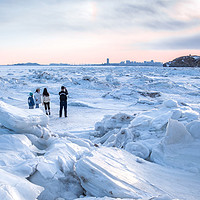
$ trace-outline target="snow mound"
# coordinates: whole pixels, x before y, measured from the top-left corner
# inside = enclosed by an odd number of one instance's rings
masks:
[[[194,138],[199,139],[200,139],[200,121],[198,120],[194,120],[196,121],[193,121],[188,124],[187,124],[186,128],[187,130]]]
[[[1,169],[0,170],[0,178],[1,176],[0,183],[0,196],[2,200],[28,200],[35,200],[43,190],[43,188],[39,186],[37,186],[31,183],[27,180],[15,175],[9,173]]]
[[[108,92],[101,96],[105,98],[110,98],[122,100],[129,100],[137,102],[138,98],[139,98],[139,94],[134,90],[130,88],[126,87],[122,87],[122,88],[112,90],[111,92]]]
[[[188,143],[193,141],[193,139],[190,133],[187,131],[185,126],[181,123],[176,120],[174,120],[170,119],[168,125],[167,124],[166,136],[164,140],[164,141],[166,145],[182,143]]]
[[[138,126],[143,127],[149,126],[151,121],[152,121],[152,117],[144,115],[138,115],[140,116],[136,116],[136,118],[131,121],[130,126],[131,127],[140,127]]]
[[[188,122],[190,122],[194,120],[198,120],[199,118],[199,113],[190,109],[189,110],[183,111],[182,118],[186,120]]]
[[[35,159],[36,154],[35,152],[39,151],[36,147],[32,145],[30,141],[25,135],[21,135],[17,134],[18,135],[2,134],[4,135],[0,135],[0,167],[1,167],[7,171],[16,175],[23,177],[28,177],[35,171],[37,163],[38,163],[37,159]]]
[[[44,114],[42,110],[38,109],[22,109],[12,106],[1,101],[0,102],[0,123],[7,128],[12,130],[17,133],[34,134],[38,136],[39,137],[47,137],[49,136],[49,132],[47,128],[46,127],[48,123],[48,117]]]
[[[168,122],[168,121],[171,117],[172,116],[172,112],[170,111],[168,112],[167,112],[158,116],[153,119],[152,118],[151,125],[152,129],[159,130],[163,128]]]
[[[177,120],[181,118],[182,116],[182,111],[178,109],[176,109],[171,112],[173,112],[171,118],[172,119]]]
[[[165,100],[163,103],[164,106],[168,108],[178,107],[178,103],[176,101],[172,100]]]
[[[93,108],[93,107],[85,103],[81,102],[72,102],[67,104],[70,106],[83,107],[92,108]]]
[[[181,123],[176,120],[175,120],[170,119],[168,124],[166,132],[166,135],[163,139],[155,148],[153,148],[151,155],[151,160],[155,162],[163,165],[167,165],[183,169],[189,171],[197,173],[200,173],[200,169],[199,165],[200,161],[200,156],[198,152],[200,152],[200,141],[193,138],[191,134],[187,131],[185,126]]]
[[[96,78],[88,75],[86,75],[81,78],[84,80],[89,81],[93,81],[98,80]]]
[[[80,199],[85,200],[117,200],[115,199],[119,200],[122,200],[121,198],[103,197],[84,197],[84,198],[82,197],[74,200],[82,200]],[[180,200],[178,199],[173,199],[168,196],[164,195],[160,195],[159,197],[155,197],[148,199],[149,200]],[[129,200],[131,199],[128,198],[123,198],[123,200]],[[141,200],[148,200],[145,198],[146,199],[139,199]],[[63,199],[55,199],[58,200],[65,200]]]
[[[131,142],[127,144],[125,148],[125,150],[141,158],[146,159],[149,157],[150,152],[148,148],[143,144],[138,142]]]
[[[134,117],[130,115],[123,113],[119,113],[113,116],[105,116],[103,120],[101,122],[97,122],[95,125],[95,130],[98,132],[97,135],[101,135],[101,136],[105,135],[108,131],[110,131],[114,129],[121,129],[122,127],[126,127]]]
[[[194,146],[194,147],[185,145],[191,145],[197,139],[199,138],[199,124],[200,124],[198,120],[194,121],[193,120],[198,118],[199,116],[197,112],[192,110],[189,106],[178,106],[176,102],[169,100],[168,102],[171,106],[166,107],[160,106],[158,108],[143,112],[139,113],[136,115],[127,115],[123,113],[118,114],[113,116],[105,116],[103,120],[95,124],[95,132],[93,132],[91,138],[94,143],[102,145],[108,147],[116,147],[124,149],[129,152],[135,155],[144,159],[149,159],[149,155],[153,152],[150,158],[152,162],[153,161],[160,164],[167,164],[192,171],[199,171],[199,167],[197,166],[197,162],[200,156],[196,155],[194,151],[199,149],[198,140]],[[197,160],[191,163],[191,159],[186,159],[183,164],[181,161],[175,165],[168,161],[168,159],[164,160],[163,161],[162,157],[165,152],[161,148],[168,148],[165,146],[171,146],[169,145],[180,146],[184,149],[186,149],[189,151],[183,151],[183,155],[179,155],[177,151],[177,156],[180,156],[180,159],[187,154],[193,156],[192,160]],[[173,157],[172,160],[176,158],[170,153],[169,157]],[[174,107],[176,103],[178,107]],[[186,129],[185,124],[188,124]]]
[[[30,177],[30,181],[45,188],[45,189],[40,195],[38,199],[43,200],[55,199],[58,197],[66,199],[74,199],[79,197],[83,192],[81,185],[80,187],[80,182],[77,176],[74,171],[74,165],[77,160],[85,154],[89,154],[90,147],[90,143],[86,141],[83,141],[73,138],[73,142],[72,142],[66,138],[50,138],[48,141],[48,148],[42,159],[41,159],[37,166],[37,171]]]
[[[195,200],[199,193],[199,187],[200,181],[199,177],[194,174],[192,175],[184,171],[166,168],[143,160],[143,162],[138,162],[138,158],[127,152],[119,149],[102,147],[92,151],[90,155],[81,158],[76,164],[76,172],[80,179],[82,187],[86,190],[86,195],[89,195],[97,197],[110,197],[114,198],[151,199],[160,195],[168,195],[173,198],[175,198]],[[163,199],[167,199],[167,196],[163,197]]]
[[[106,76],[106,81],[115,86],[120,86],[120,82],[110,74]]]

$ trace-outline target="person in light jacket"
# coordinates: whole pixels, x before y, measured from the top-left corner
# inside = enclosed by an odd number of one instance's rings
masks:
[[[37,108],[39,108],[39,104],[41,104],[41,97],[40,90],[41,89],[37,88],[34,96],[36,107]]]
[[[31,91],[29,94],[28,101],[29,109],[34,109],[35,104],[33,96],[33,94]]]
[[[50,111],[50,95],[48,91],[47,92],[47,88],[44,88],[43,93],[43,102],[45,109],[46,115],[50,115],[51,114]]]

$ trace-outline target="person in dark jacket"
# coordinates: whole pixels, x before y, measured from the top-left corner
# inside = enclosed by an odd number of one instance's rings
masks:
[[[33,96],[33,94],[31,91],[29,94],[28,101],[29,109],[34,109],[35,104]]]
[[[66,118],[67,116],[67,97],[68,93],[67,89],[63,86],[62,85],[61,90],[59,93],[60,99],[60,111],[59,116],[62,117],[62,111],[64,107],[64,114]]]

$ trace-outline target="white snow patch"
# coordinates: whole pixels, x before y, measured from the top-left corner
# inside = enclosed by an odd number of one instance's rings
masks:
[[[194,121],[193,121],[186,125],[186,128],[188,131],[194,138],[199,139],[200,139],[200,120],[196,120]]]
[[[135,155],[141,157],[139,158],[144,158],[144,159],[148,158],[148,157],[150,153],[149,149],[143,144],[139,142],[130,142],[126,145],[125,150]]]
[[[168,100],[165,100],[163,103],[164,106],[168,108],[171,108],[178,107],[178,105],[177,101],[171,100],[172,99]]]
[[[167,195],[173,198],[187,199],[194,200],[198,197],[200,180],[199,175],[189,173],[184,171],[166,168],[143,160],[143,162],[138,162],[138,158],[128,152],[113,148],[107,148],[103,147],[91,152],[91,154],[80,159],[76,164],[76,172],[80,178],[82,187],[86,190],[86,194],[98,197],[103,197],[105,196],[114,198],[149,199],[153,197],[157,197],[159,195]]]
[[[198,152],[200,152],[200,141],[194,139],[183,124],[175,120],[171,119],[167,127],[166,136],[157,146],[153,148],[151,155],[151,160],[155,162],[163,165],[167,165],[183,169],[189,171],[197,173],[200,173],[200,165],[199,167],[200,160],[200,156]]]
[[[48,117],[44,114],[42,110],[38,109],[21,109],[5,103],[1,101],[0,102],[0,123],[7,128],[12,130],[16,132],[17,133],[34,134],[40,137],[44,136],[45,137],[49,137],[49,132],[46,127],[48,123]]]
[[[12,174],[5,171],[0,168],[0,196],[1,200],[35,200],[43,190],[43,188],[39,186],[35,185],[31,183],[27,180],[18,176]]]
[[[176,120],[170,119],[168,125],[167,124],[166,136],[164,140],[164,142],[166,145],[175,144],[185,143],[189,143],[193,141],[193,139],[191,135],[186,129],[184,125]]]

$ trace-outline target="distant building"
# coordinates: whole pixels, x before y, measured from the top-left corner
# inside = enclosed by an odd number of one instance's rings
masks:
[[[111,64],[109,62],[109,58],[107,58],[107,65]]]

